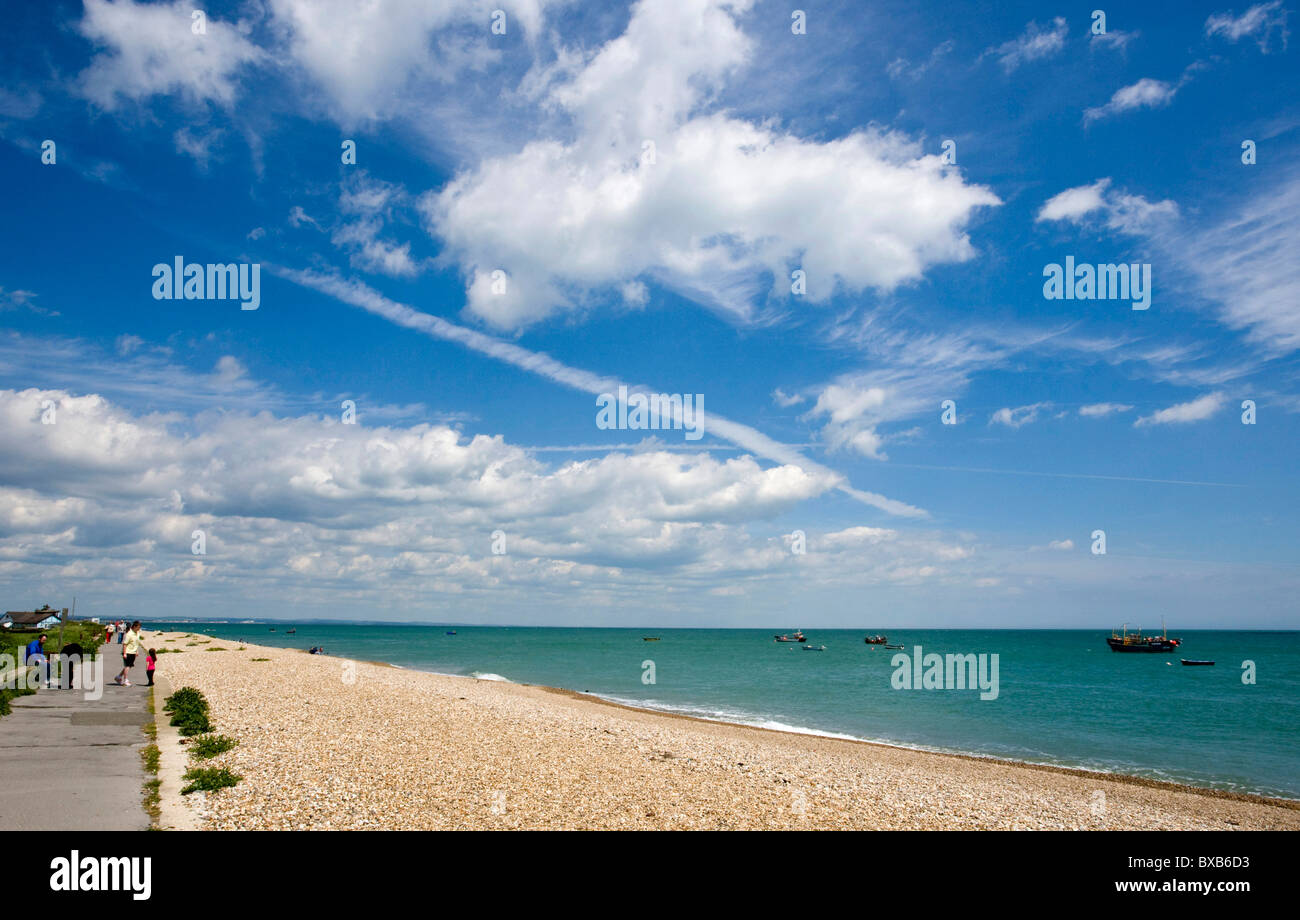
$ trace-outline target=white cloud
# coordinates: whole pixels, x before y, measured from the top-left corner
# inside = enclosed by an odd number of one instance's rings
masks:
[[[943,577],[973,559],[973,548],[935,535],[862,527],[808,537],[816,553],[794,557],[769,519],[833,488],[836,478],[786,465],[763,467],[751,456],[718,462],[705,453],[686,456],[653,450],[548,466],[497,436],[468,436],[442,425],[378,426],[340,424],[334,417],[208,412],[193,418],[132,413],[101,397],[58,390],[0,390],[0,583],[47,578],[101,582],[109,594],[201,580],[228,602],[240,592],[260,603],[321,600],[329,592],[346,592],[346,602],[370,604],[404,595],[508,598],[531,607],[554,596],[608,605],[614,591],[638,602],[674,594],[817,575],[818,584],[899,582]],[[193,529],[206,531],[208,555],[197,559],[190,551]],[[492,556],[489,536],[498,528],[507,534],[507,555]],[[42,405],[57,405],[57,424],[41,425]]]
[[[806,401],[807,397],[800,394],[787,394],[780,388],[775,388],[772,393],[772,400],[779,406],[783,408],[788,408]]]
[[[997,56],[1003,68],[1007,73],[1011,73],[1024,63],[1035,61],[1048,57],[1060,51],[1064,46],[1068,30],[1066,20],[1056,16],[1050,28],[1043,27],[1036,22],[1030,22],[1022,35],[984,53]]]
[[[1105,417],[1115,413],[1131,411],[1134,407],[1130,405],[1107,402],[1087,405],[1085,405],[1079,408],[1079,415],[1085,417]]]
[[[1181,82],[1176,84],[1150,78],[1143,78],[1135,83],[1124,87],[1116,91],[1105,105],[1088,108],[1083,116],[1086,123],[1140,108],[1153,108],[1162,107],[1170,103],[1181,86]]]
[[[248,28],[244,23],[233,25],[208,17],[205,34],[194,34],[191,29],[194,6],[189,0],[152,4],[137,3],[132,0],[85,0],[83,17],[78,24],[79,31],[92,42],[104,48],[78,78],[78,88],[88,98],[107,109],[115,109],[122,99],[136,101],[158,94],[178,93],[192,102],[214,102],[229,109],[237,94],[237,75],[243,68],[263,62],[267,55],[246,37]]]
[[[1300,210],[1300,171],[1290,170],[1281,178],[1243,199],[1217,220],[1209,220],[1161,241],[1218,307],[1220,319],[1232,328],[1248,330],[1248,339],[1268,355],[1284,354],[1300,347],[1300,283],[1300,223],[1295,219]]]
[[[1090,48],[1104,48],[1102,49],[1124,51],[1129,43],[1139,37],[1140,33],[1134,31],[1110,30],[1104,33],[1090,35]]]
[[[463,69],[480,69],[499,55],[503,37],[490,34],[494,10],[505,11],[507,37],[518,31],[529,37],[537,35],[548,0],[370,0],[364,4],[349,0],[271,0],[270,9],[292,59],[325,94],[326,104],[336,119],[345,124],[359,124],[397,115],[413,97],[450,78]]]
[[[1167,227],[1179,214],[1177,204],[1171,200],[1153,202],[1142,196],[1111,188],[1111,178],[1102,178],[1091,184],[1065,190],[1050,198],[1037,213],[1036,222],[1051,221],[1065,221],[1077,224],[1086,224],[1091,217],[1100,217],[1104,225],[1110,229],[1131,235],[1148,234]]]
[[[1162,424],[1180,424],[1200,421],[1210,418],[1222,408],[1226,401],[1224,393],[1217,392],[1208,394],[1191,401],[1175,405],[1158,411],[1150,415],[1140,417],[1135,423],[1136,427]]]
[[[1060,551],[1068,551],[1074,549],[1074,543],[1072,539],[1068,539],[1064,540],[1058,540],[1050,541],[1047,548]]]
[[[1210,15],[1205,24],[1205,35],[1210,36],[1220,36],[1234,43],[1244,37],[1258,36],[1258,44],[1261,50],[1267,53],[1272,34],[1276,31],[1280,33],[1281,45],[1285,50],[1289,34],[1287,27],[1288,11],[1284,8],[1282,0],[1271,0],[1271,2],[1255,4],[1238,17],[1231,12]]]
[[[1042,410],[1051,406],[1047,401],[1014,408],[1004,407],[994,412],[989,419],[989,425],[997,424],[1016,429],[1035,422]]]
[[[807,274],[808,300],[822,301],[837,288],[889,290],[920,278],[931,265],[968,260],[974,251],[964,230],[978,208],[1000,203],[989,189],[965,183],[959,174],[901,135],[872,129],[823,143],[801,139],[776,128],[703,112],[711,96],[746,59],[751,45],[732,17],[750,6],[745,2],[669,0],[637,4],[625,33],[600,48],[585,64],[550,88],[545,100],[572,119],[573,140],[535,140],[513,155],[489,158],[422,201],[428,226],[459,262],[467,278],[468,310],[499,328],[516,329],[558,311],[579,309],[604,292],[642,275],[741,320],[751,320],[763,289],[788,297],[790,270],[801,267]],[[500,268],[512,279],[506,293],[493,293],[489,275]]]

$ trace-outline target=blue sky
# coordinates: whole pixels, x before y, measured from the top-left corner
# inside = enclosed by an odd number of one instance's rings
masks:
[[[198,32],[191,3],[86,2],[23,5],[0,41],[0,159],[7,212],[0,261],[0,579],[9,608],[76,598],[86,615],[332,616],[544,625],[1143,626],[1294,628],[1300,540],[1294,454],[1300,425],[1300,179],[1293,14],[1283,2],[1106,7],[1103,33],[1092,9],[1025,4],[804,3],[801,33],[789,4],[680,0],[628,5],[532,0],[348,3],[271,0],[207,6]],[[598,428],[595,395],[621,384],[703,397],[705,434]],[[153,298],[153,267],[174,260],[260,265],[261,303]],[[1044,268],[1066,262],[1150,265],[1150,309],[1119,299],[1045,299]],[[342,424],[342,401],[355,402],[357,424]]]

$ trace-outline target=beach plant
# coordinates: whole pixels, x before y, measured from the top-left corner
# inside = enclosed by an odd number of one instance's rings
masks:
[[[187,795],[195,791],[213,791],[233,786],[242,780],[242,776],[233,773],[226,767],[217,768],[207,767],[205,768],[191,768],[185,772],[184,777],[188,784],[180,790],[182,795]]]
[[[197,759],[210,759],[230,750],[238,744],[238,740],[222,735],[206,735],[195,738],[191,743],[190,750],[191,755]]]
[[[178,727],[180,734],[187,737],[212,731],[213,727],[209,719],[209,706],[201,691],[191,687],[183,687],[172,694],[164,701],[164,710],[172,713],[170,724]]]
[[[9,715],[12,711],[10,704],[11,700],[18,697],[34,694],[36,689],[28,687],[15,687],[17,688],[0,689],[0,716]]]
[[[256,658],[252,658],[251,661],[258,662],[267,662],[271,660],[271,659],[264,657],[260,657]]]

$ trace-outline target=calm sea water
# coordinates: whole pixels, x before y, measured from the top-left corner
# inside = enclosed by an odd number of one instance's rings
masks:
[[[189,630],[267,645],[302,648],[320,645],[332,656],[382,661],[408,668],[567,688],[645,707],[747,724],[845,736],[924,748],[1118,772],[1232,790],[1300,799],[1300,632],[1182,631],[1183,648],[1176,654],[1116,654],[1105,646],[1106,631],[888,630],[890,643],[942,654],[995,653],[1000,657],[998,699],[982,701],[977,690],[896,690],[891,685],[893,651],[864,645],[862,631],[808,630],[809,644],[827,646],[823,653],[774,642],[771,630],[661,630],[499,627],[438,626],[301,624],[288,636],[289,624],[151,623],[150,627]],[[1178,658],[1216,660],[1215,667],[1184,667]],[[1256,683],[1242,683],[1244,661],[1255,663]],[[655,683],[643,683],[645,661],[653,661]],[[660,635],[660,642],[644,642],[642,635]]]

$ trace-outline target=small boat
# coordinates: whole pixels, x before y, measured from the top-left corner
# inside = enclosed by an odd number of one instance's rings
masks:
[[[270,632],[274,632],[277,630],[273,627],[268,629]]]
[[[814,651],[826,651],[826,645],[816,646],[812,646],[807,645],[803,646],[803,650]]]
[[[883,635],[874,635],[872,636],[865,637],[864,642],[869,645],[887,645],[887,637]]]
[[[453,630],[448,630],[447,632],[446,630],[446,635],[453,636],[457,634],[457,631]]]
[[[901,645],[885,645],[885,648],[889,650],[900,650],[905,647]]]
[[[775,642],[795,642],[802,643],[807,641],[803,633],[797,629],[793,634],[789,635],[782,634],[774,636]]]
[[[1215,661],[1209,660],[1198,660],[1180,659],[1182,665],[1187,666],[1211,666],[1215,665]]]
[[[649,642],[656,641],[660,641],[660,637],[642,637],[644,641]]]
[[[1162,629],[1162,636],[1143,637],[1140,630],[1132,634],[1127,633],[1126,623],[1121,634],[1113,631],[1106,641],[1113,652],[1131,652],[1154,653],[1171,652],[1177,649],[1181,644],[1181,639],[1167,637],[1167,632]]]
[[[296,628],[292,628],[288,630],[287,629],[286,634],[296,634]]]

